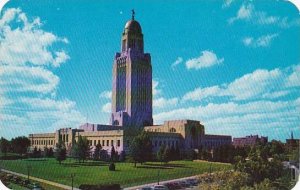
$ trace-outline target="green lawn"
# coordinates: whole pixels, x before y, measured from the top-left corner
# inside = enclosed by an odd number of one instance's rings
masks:
[[[211,171],[231,169],[231,165],[227,164],[206,162],[178,161],[171,162],[167,165],[155,162],[151,162],[141,165],[139,163],[135,169],[132,163],[116,163],[116,171],[112,172],[108,170],[108,163],[97,161],[90,161],[80,164],[71,159],[66,160],[60,166],[55,159],[26,159],[24,160],[2,160],[1,164],[3,168],[25,174],[27,174],[27,165],[31,166],[31,175],[37,177],[60,183],[68,185],[71,185],[71,180],[70,175],[75,172],[75,176],[74,184],[77,188],[80,184],[100,184],[117,183],[124,187],[148,183],[157,181],[158,170],[160,173],[160,179],[164,180],[190,176],[207,172]]]

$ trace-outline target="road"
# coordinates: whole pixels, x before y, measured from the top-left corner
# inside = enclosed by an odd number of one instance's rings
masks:
[[[129,187],[128,188],[124,188],[124,190],[134,190],[139,189],[143,187],[147,187],[155,185],[157,185],[157,182],[153,183],[151,183],[137,186]],[[191,177],[186,177],[182,178],[169,180],[165,181],[161,181],[158,183],[162,184],[166,183],[175,182],[181,180],[183,180],[195,178],[198,176],[189,176]]]

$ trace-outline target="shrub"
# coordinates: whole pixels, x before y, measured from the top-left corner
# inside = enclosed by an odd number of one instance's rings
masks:
[[[115,171],[115,164],[114,163],[110,163],[109,167],[109,171]]]

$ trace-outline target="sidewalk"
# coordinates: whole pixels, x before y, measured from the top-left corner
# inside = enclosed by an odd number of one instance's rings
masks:
[[[136,186],[125,188],[123,189],[126,190],[134,190],[139,189],[143,187],[147,187],[157,185],[157,182],[153,183],[151,183],[142,185]],[[169,183],[172,182],[177,182],[175,181],[190,179],[195,178],[198,176],[196,175],[194,176],[187,177],[175,179],[164,181],[160,181],[159,184]]]
[[[51,185],[52,186],[58,187],[66,190],[70,190],[73,188],[70,186],[68,186],[54,182],[43,179],[38,178],[30,176],[29,175],[29,179],[39,182]],[[22,174],[10,171],[9,170],[1,169],[1,171],[12,174],[18,176],[22,177],[27,178],[27,175]],[[72,189],[75,190],[79,190],[81,189],[75,188]]]

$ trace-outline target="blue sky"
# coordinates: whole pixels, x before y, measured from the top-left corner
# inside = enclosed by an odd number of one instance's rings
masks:
[[[120,38],[125,24],[131,17],[131,9],[135,8],[136,18],[141,24],[144,36],[145,51],[151,53],[153,70],[154,114],[154,124],[159,124],[166,120],[177,119],[192,119],[199,120],[204,124],[207,133],[231,135],[235,137],[253,134],[265,135],[271,138],[283,140],[293,131],[295,137],[300,138],[300,20],[299,11],[290,2],[269,0],[263,1],[187,1],[180,0],[174,1],[106,1],[92,0],[87,3],[83,0],[66,1],[56,0],[25,0],[13,0],[5,5],[0,15],[0,135],[7,138],[39,132],[52,132],[58,128],[67,127],[75,128],[85,122],[108,124],[110,116],[110,100],[112,81],[112,63],[114,54],[120,51]]]

